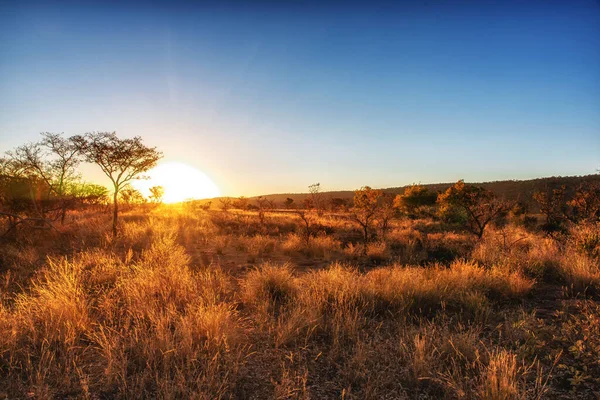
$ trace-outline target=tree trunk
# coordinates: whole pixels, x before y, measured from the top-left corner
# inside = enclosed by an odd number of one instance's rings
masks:
[[[363,255],[365,256],[367,255],[368,239],[368,221],[367,223],[363,225],[364,236]]]
[[[112,229],[113,237],[116,237],[117,235],[118,212],[118,190],[115,189],[114,193],[113,204],[113,222]]]
[[[67,206],[65,202],[63,201],[61,213],[61,225],[64,225],[65,221],[66,213]]]

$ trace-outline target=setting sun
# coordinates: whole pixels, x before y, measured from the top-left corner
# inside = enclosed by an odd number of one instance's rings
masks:
[[[212,198],[220,195],[220,191],[213,181],[201,171],[195,168],[185,164],[177,162],[170,162],[161,164],[149,171],[146,175],[149,179],[139,180],[134,182],[134,187],[139,190],[147,197],[150,193],[149,189],[154,186],[162,186],[164,190],[163,202],[168,203],[174,203],[192,199]]]

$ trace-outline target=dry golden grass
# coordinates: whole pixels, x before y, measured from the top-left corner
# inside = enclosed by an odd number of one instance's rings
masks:
[[[592,363],[600,350],[595,339],[600,278],[595,238],[598,226],[574,227],[569,239],[561,242],[515,227],[489,231],[478,244],[467,234],[446,231],[438,221],[395,221],[385,237],[380,236],[369,243],[365,257],[355,225],[339,216],[314,217],[315,231],[307,245],[295,214],[272,213],[262,222],[251,212],[189,212],[182,208],[165,206],[145,214],[134,209],[124,212],[122,233],[116,240],[104,234],[110,217],[98,212],[76,212],[65,234],[48,233],[48,238],[32,237],[20,244],[1,244],[0,290],[0,398],[337,398],[358,399],[403,398],[527,399],[558,393],[567,397],[586,397],[598,386],[594,378],[600,369]],[[566,313],[573,301],[584,302],[573,315]],[[561,353],[560,367],[553,368],[555,359]]]

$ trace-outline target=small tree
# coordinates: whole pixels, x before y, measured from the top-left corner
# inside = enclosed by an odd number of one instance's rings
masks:
[[[249,203],[247,198],[243,196],[238,197],[233,203],[233,207],[236,209],[242,210],[246,210],[248,209],[248,205]]]
[[[61,222],[63,225],[69,202],[67,197],[67,188],[77,177],[76,168],[80,162],[78,149],[73,138],[66,138],[61,134],[43,132],[41,141],[20,146],[13,151],[7,153],[15,169],[32,180],[39,180],[46,186],[47,192],[43,195],[38,195],[49,203],[53,202],[52,196],[59,204]],[[42,204],[39,208],[41,217],[45,217],[45,211]]]
[[[309,191],[309,197],[311,201],[312,205],[317,212],[317,216],[322,216],[324,211],[325,205],[325,198],[324,193],[321,192],[321,188],[320,183],[316,183],[308,186]]]
[[[151,194],[150,193],[150,198],[153,203],[158,204],[162,203],[164,195],[164,188],[161,186],[154,186],[149,189]]]
[[[220,207],[222,211],[227,212],[232,206],[232,199],[227,197],[219,199]]]
[[[437,200],[441,207],[440,211],[442,214],[452,212],[454,208],[462,211],[465,215],[467,230],[475,235],[479,238],[483,236],[485,229],[489,223],[502,217],[511,209],[512,205],[507,202],[501,201],[497,199],[493,192],[477,186],[465,184],[463,180],[459,180],[456,184],[451,187],[444,193],[439,195]]]
[[[533,197],[540,207],[540,212],[544,215],[545,221],[542,227],[545,232],[549,234],[562,230],[565,216],[567,213],[567,207],[565,199],[565,186],[561,186],[561,187],[554,189],[547,187],[543,190],[534,192]]]
[[[113,184],[113,219],[112,230],[113,236],[117,236],[118,226],[118,195],[125,185],[145,172],[154,167],[163,154],[154,147],[148,147],[143,144],[141,137],[137,136],[133,138],[122,139],[118,138],[115,132],[95,132],[77,136],[73,139],[78,149],[88,162],[97,164]]]
[[[313,234],[313,230],[312,219],[311,214],[305,210],[298,209],[295,212],[299,217],[302,221],[304,225],[302,228],[302,235],[307,249],[310,244],[310,239]]]
[[[594,183],[588,183],[580,185],[572,199],[567,203],[571,210],[570,215],[570,219],[575,222],[584,221],[595,222],[600,220],[600,184],[596,182]]]
[[[397,210],[394,205],[394,199],[393,195],[386,194],[382,194],[380,203],[379,207],[377,211],[377,218],[379,225],[381,231],[382,237],[385,237],[390,228],[390,223],[397,215]]]
[[[274,203],[270,200],[262,196],[259,196],[256,201],[256,204],[258,212],[259,219],[261,224],[264,224],[265,220],[265,214],[269,211],[271,211],[274,207]]]
[[[146,200],[140,191],[128,185],[122,189],[119,194],[120,199],[128,206],[134,205],[145,204]]]
[[[427,209],[435,205],[437,198],[437,194],[429,191],[426,187],[418,184],[413,184],[405,189],[404,193],[395,197],[394,202],[394,207],[411,218],[416,218],[426,214]]]
[[[310,197],[306,197],[303,201],[303,208],[308,211],[313,209],[314,208],[314,204],[311,198]]]
[[[330,209],[332,212],[347,211],[349,202],[347,199],[341,198],[332,198],[329,203],[330,203]]]
[[[354,200],[354,204],[350,218],[361,226],[363,233],[363,254],[366,255],[372,224],[376,217],[379,209],[379,200],[384,193],[380,190],[373,189],[368,186],[365,186],[360,189],[355,191]]]
[[[293,209],[294,207],[294,199],[288,197],[284,202],[284,207],[287,209]]]
[[[108,204],[108,190],[105,186],[96,184],[75,182],[69,185],[67,193],[75,199],[76,204],[85,205],[103,205]]]

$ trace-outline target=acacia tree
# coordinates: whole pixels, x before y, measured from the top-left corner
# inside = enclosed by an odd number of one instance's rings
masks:
[[[161,186],[152,186],[154,187],[150,187],[150,198],[153,203],[158,204],[162,203],[162,202],[164,195],[164,188]]]
[[[81,161],[74,137],[66,138],[61,134],[43,132],[41,141],[20,146],[7,154],[14,169],[32,181],[39,180],[46,188],[47,192],[44,198],[50,201],[52,196],[58,199],[61,212],[61,223],[64,223],[68,205],[68,186],[75,181],[77,177],[76,168]],[[38,210],[43,218],[46,211],[42,205]]]
[[[500,200],[490,191],[478,186],[470,185],[465,184],[463,180],[459,180],[456,184],[448,188],[446,192],[439,195],[437,200],[441,207],[442,214],[449,212],[454,208],[464,212],[466,219],[466,226],[467,230],[475,235],[480,239],[489,223],[500,218],[504,215],[512,208],[512,204]]]
[[[74,137],[77,147],[87,162],[97,164],[113,184],[113,219],[112,230],[113,236],[117,236],[118,222],[118,199],[119,193],[128,183],[153,167],[162,156],[161,152],[157,151],[155,147],[148,147],[143,144],[141,137],[137,136],[133,138],[122,139],[118,138],[115,132],[94,132]]]
[[[363,232],[363,254],[366,255],[370,232],[371,227],[378,214],[379,208],[379,200],[383,195],[383,191],[374,189],[368,186],[365,186],[360,189],[355,191],[354,200],[354,204],[351,215],[350,214],[352,220],[359,224]]]

